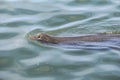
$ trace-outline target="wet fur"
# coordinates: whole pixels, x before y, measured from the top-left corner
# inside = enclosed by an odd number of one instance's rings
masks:
[[[118,33],[105,33],[95,34],[91,34],[84,36],[69,37],[57,37],[48,35],[48,34],[41,33],[35,36],[32,36],[31,39],[32,39],[43,42],[48,43],[54,43],[55,44],[65,42],[74,42],[72,41],[76,42],[74,41],[78,42],[82,41],[87,42],[99,42],[112,39],[117,38],[119,38],[120,40],[120,34]]]

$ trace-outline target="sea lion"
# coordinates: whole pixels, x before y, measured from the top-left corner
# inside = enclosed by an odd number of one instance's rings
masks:
[[[36,40],[42,42],[56,44],[61,43],[65,42],[63,43],[68,42],[99,42],[115,39],[119,39],[120,41],[120,34],[116,32],[112,33],[112,32],[108,33],[104,33],[92,34],[85,35],[83,36],[81,35],[82,36],[68,37],[59,37],[53,36],[43,33],[39,33],[38,35],[34,36],[30,36],[31,39]]]

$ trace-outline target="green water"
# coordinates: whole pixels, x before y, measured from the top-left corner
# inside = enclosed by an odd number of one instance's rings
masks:
[[[45,44],[39,44],[32,42],[27,39],[26,35],[31,34],[29,33],[35,34],[39,32],[44,32],[52,35],[59,36],[75,36],[81,34],[96,33],[114,31],[120,31],[120,0],[0,0],[0,80],[120,80],[120,50],[113,49],[99,50],[74,49],[66,49],[58,47],[43,45]],[[120,48],[120,46],[116,47]]]

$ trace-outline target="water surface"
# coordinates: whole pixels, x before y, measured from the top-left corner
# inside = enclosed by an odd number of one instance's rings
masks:
[[[103,49],[72,49],[74,48],[68,49],[59,47],[49,46],[43,44],[39,44],[33,41],[33,42],[29,41],[26,36],[28,34],[35,34],[39,32],[44,32],[52,35],[59,36],[76,36],[82,34],[92,34],[96,33],[116,31],[120,31],[120,0],[38,0],[0,0],[0,80],[120,80],[120,50],[111,48]],[[120,42],[116,45],[110,45],[120,48]],[[101,46],[103,45],[105,44],[101,44]]]

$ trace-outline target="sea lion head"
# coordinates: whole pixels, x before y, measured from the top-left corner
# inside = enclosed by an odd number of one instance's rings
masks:
[[[57,41],[54,37],[47,35],[49,34],[42,33],[37,34],[36,36],[32,36],[31,39],[43,42],[52,43],[57,43]]]

